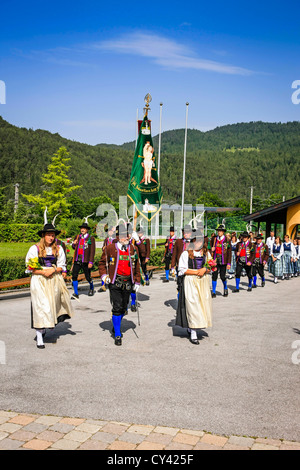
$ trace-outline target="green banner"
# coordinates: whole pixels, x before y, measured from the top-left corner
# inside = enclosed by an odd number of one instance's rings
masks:
[[[136,206],[136,208],[139,214],[149,221],[157,214],[161,207],[162,197],[161,187],[158,178],[158,174],[156,160],[151,133],[151,123],[146,114],[140,127],[136,148],[133,161],[132,168],[127,195]]]

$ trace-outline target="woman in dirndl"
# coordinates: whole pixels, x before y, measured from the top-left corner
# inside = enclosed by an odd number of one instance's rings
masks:
[[[275,237],[275,241],[271,246],[270,259],[271,257],[270,266],[270,273],[274,275],[274,283],[278,283],[278,277],[282,277],[283,273],[283,267],[282,258],[284,254],[284,252],[283,245],[279,236]]]
[[[211,327],[212,325],[212,302],[210,288],[211,281],[209,274],[211,270],[204,265],[212,258],[204,242],[203,232],[197,230],[194,234],[188,249],[181,254],[178,266],[178,276],[182,278],[182,282],[179,283],[179,298],[176,315],[176,325],[180,326],[187,329],[192,344],[199,344],[196,330]]]
[[[56,237],[60,232],[51,224],[47,223],[38,233],[41,238],[40,242],[30,247],[26,257],[26,272],[31,274],[30,290],[31,294],[31,314],[32,326],[36,331],[37,348],[41,349],[45,348],[44,339],[46,328],[54,328],[56,324],[72,317],[73,311],[69,293],[62,275],[62,272],[66,270],[66,257],[62,246],[56,243]]]
[[[283,261],[283,272],[282,279],[288,279],[293,276],[294,269],[293,266],[293,261],[295,254],[295,250],[293,242],[290,240],[289,235],[285,235],[284,237],[283,250],[284,248]]]

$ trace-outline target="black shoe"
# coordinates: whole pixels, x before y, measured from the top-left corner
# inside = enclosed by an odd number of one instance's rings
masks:
[[[135,304],[132,304],[131,306],[131,310],[132,312],[136,312],[137,310],[137,308]]]
[[[211,292],[213,293],[211,293],[212,298],[215,298],[216,297],[216,293]]]
[[[235,293],[239,293],[239,289],[236,288],[232,291]]]
[[[228,296],[228,289],[224,289],[224,294],[223,295],[224,297]]]
[[[150,284],[148,279],[146,282],[146,286],[149,286]]]
[[[37,345],[37,348],[42,349],[46,348],[45,347],[45,345],[43,344],[41,345]]]
[[[167,279],[163,280],[163,283],[168,283],[169,281],[170,280]]]
[[[257,285],[254,284],[252,287],[253,288],[257,288]]]
[[[261,287],[264,287],[265,285],[265,281],[262,281]]]
[[[122,345],[122,340],[120,336],[117,336],[115,339],[115,345],[119,346]]]
[[[252,287],[248,287],[247,291],[250,292],[252,291]]]
[[[102,292],[106,292],[106,288],[107,287],[103,286],[99,288],[98,292],[101,293]]]
[[[79,295],[74,293],[71,295],[71,299],[79,300],[77,299],[79,299]]]
[[[94,294],[94,289],[90,289],[88,293],[88,296],[93,296]]]
[[[190,339],[190,341],[192,344],[199,345],[200,344],[198,339]]]

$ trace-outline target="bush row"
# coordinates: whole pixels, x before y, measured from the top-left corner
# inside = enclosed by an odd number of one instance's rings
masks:
[[[24,278],[29,276],[25,272],[25,261],[24,257],[14,257],[8,258],[0,259],[0,282]],[[163,248],[159,248],[152,251],[150,257],[149,265],[160,266],[163,255],[164,250]],[[96,253],[93,267],[91,271],[97,271],[99,262],[101,257],[101,253]],[[71,275],[72,256],[67,255],[67,267],[68,275]]]

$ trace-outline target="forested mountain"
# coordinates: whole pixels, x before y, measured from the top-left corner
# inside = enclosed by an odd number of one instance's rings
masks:
[[[204,191],[218,194],[228,204],[232,204],[239,198],[249,197],[250,186],[254,186],[254,193],[265,198],[274,193],[281,194],[287,199],[300,194],[299,174],[300,170],[300,122],[278,123],[251,122],[224,126],[205,132],[193,129],[188,129],[187,144],[185,203],[193,203]],[[93,146],[70,140],[44,130],[35,130],[13,126],[0,117],[0,158],[1,163],[0,186],[6,187],[5,194],[13,198],[15,182],[20,184],[20,193],[40,193],[42,184],[41,176],[46,170],[52,156],[61,146],[65,146],[71,155],[69,175],[74,185],[84,185],[76,194],[84,200],[97,196],[106,195],[116,201],[119,195],[126,195],[132,164],[135,142],[126,143],[120,146],[101,144]],[[163,132],[161,139],[161,162],[160,171],[164,202],[181,202],[184,143],[184,129]],[[158,136],[153,137],[156,156],[158,153]]]

